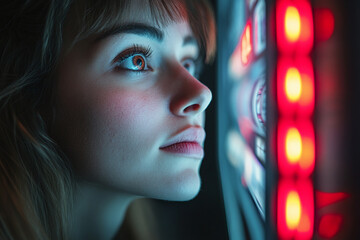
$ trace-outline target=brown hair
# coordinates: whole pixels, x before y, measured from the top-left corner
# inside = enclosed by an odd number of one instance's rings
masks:
[[[214,15],[210,6],[206,0],[147,0],[153,19],[159,26],[166,25],[170,22],[184,19],[188,21],[194,35],[197,40],[204,57],[205,62],[210,62],[214,57],[216,46],[216,39]],[[93,35],[104,33],[116,27],[121,21],[122,13],[127,11],[130,1],[116,1],[106,0],[102,1],[92,0],[77,0],[68,15],[65,25],[65,47],[70,48],[82,40],[88,38]]]
[[[51,118],[45,113],[54,106],[51,100],[55,78],[54,74],[61,54],[66,48],[70,48],[83,39],[115,26],[119,16],[131,1],[97,0],[25,0],[23,1],[10,1],[0,9],[0,75],[0,239],[66,239],[68,222],[72,205],[75,182],[70,164],[66,157],[48,134]],[[184,11],[207,62],[213,58],[215,50],[215,26],[213,14],[205,0],[148,0],[154,17],[160,25],[184,17]]]

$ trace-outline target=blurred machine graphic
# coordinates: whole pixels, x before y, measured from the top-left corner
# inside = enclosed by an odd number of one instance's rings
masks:
[[[217,5],[218,33],[218,141],[220,173],[230,239],[355,239],[359,237],[358,223],[359,209],[356,205],[359,199],[358,189],[359,149],[359,108],[356,103],[359,86],[358,43],[359,37],[359,4],[348,0],[345,4],[334,0],[218,0]]]

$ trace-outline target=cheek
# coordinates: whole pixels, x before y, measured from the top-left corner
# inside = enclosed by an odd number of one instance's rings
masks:
[[[158,135],[161,131],[164,125],[165,113],[163,110],[164,102],[158,97],[148,92],[125,91],[117,90],[104,93],[98,95],[86,104],[87,109],[82,134],[86,136],[86,140],[83,144],[81,156],[83,160],[78,167],[83,175],[90,175],[91,177],[100,178],[116,173],[122,176],[121,182],[126,183],[127,176],[133,178],[142,169],[146,169],[150,164],[151,154],[155,152],[158,147],[153,139],[158,139]]]
[[[95,137],[105,133],[109,134],[109,140],[117,141],[121,140],[121,144],[131,143],[130,140],[137,139],[137,141],[144,141],[150,132],[154,131],[158,122],[164,117],[161,112],[161,104],[160,100],[144,93],[140,94],[130,91],[120,91],[116,92],[111,92],[104,95],[90,107],[90,115],[93,120],[92,124],[95,131]]]

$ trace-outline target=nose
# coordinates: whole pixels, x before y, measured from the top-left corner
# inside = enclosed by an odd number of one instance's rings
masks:
[[[175,115],[183,117],[189,116],[193,116],[203,112],[208,106],[212,98],[212,94],[209,88],[202,83],[190,74],[185,69],[181,69],[178,73],[179,74],[175,77],[176,81],[174,85],[174,93],[170,101],[170,111]]]

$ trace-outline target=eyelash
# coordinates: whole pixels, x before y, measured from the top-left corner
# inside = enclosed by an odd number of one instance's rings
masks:
[[[120,64],[121,63],[125,60],[129,58],[139,54],[143,56],[145,61],[151,56],[153,52],[150,46],[149,46],[146,48],[143,47],[136,44],[132,47],[125,50],[116,57],[113,62],[116,64]],[[123,68],[119,66],[115,66],[115,70],[120,71],[124,70],[133,72],[140,73],[143,71],[148,71],[146,70],[135,70]],[[148,68],[150,67],[148,66],[147,66]]]
[[[116,64],[115,69],[117,71],[129,71],[135,73],[140,74],[145,71],[152,70],[151,67],[149,67],[147,63],[147,59],[152,55],[153,51],[149,45],[147,48],[145,48],[134,43],[133,47],[127,49],[122,52],[115,58],[113,62]],[[138,70],[130,69],[119,66],[117,66],[127,59],[134,56],[139,54],[141,55],[145,58],[144,59],[147,69],[142,70]],[[203,64],[200,64],[201,60],[201,58],[199,57],[195,59],[192,59],[194,63],[195,71],[193,75],[194,77],[198,78],[201,71],[200,66]],[[187,58],[190,59],[192,58]]]

